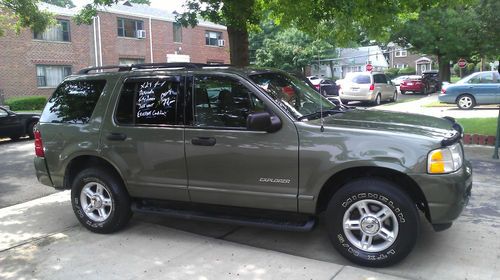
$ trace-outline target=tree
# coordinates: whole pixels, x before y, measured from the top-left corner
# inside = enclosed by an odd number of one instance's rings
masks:
[[[322,40],[313,40],[310,36],[296,28],[288,28],[278,32],[275,36],[264,39],[262,48],[257,49],[256,54],[256,63],[258,66],[273,67],[291,71],[303,71],[306,66],[315,62],[319,57],[323,57],[326,53],[333,50],[333,46],[330,44]]]
[[[432,54],[438,58],[440,77],[443,81],[450,81],[450,72],[449,61],[456,61],[461,57],[468,58],[478,55],[482,57],[486,55],[497,55],[500,53],[498,43],[500,40],[500,32],[498,32],[498,23],[500,19],[499,14],[494,11],[485,10],[485,9],[500,8],[499,2],[494,0],[479,0],[475,1],[464,1],[456,5],[440,5],[433,9],[422,11],[414,17],[405,20],[397,27],[393,31],[392,36],[392,40],[403,46],[406,46],[413,50],[423,53]]]
[[[71,8],[75,7],[74,2],[73,4],[72,0],[42,0],[42,2],[43,2],[54,5],[62,7]]]
[[[0,0],[0,37],[4,34],[5,29],[13,29],[18,33],[24,28],[30,28],[36,32],[43,32],[47,26],[55,23],[55,21],[50,13],[45,11],[41,11],[36,4],[38,0]]]

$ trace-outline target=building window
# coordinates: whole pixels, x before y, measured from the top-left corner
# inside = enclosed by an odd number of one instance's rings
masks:
[[[40,40],[51,41],[61,41],[68,42],[71,40],[70,35],[70,24],[69,20],[64,20],[58,19],[56,25],[47,28],[44,32],[40,33],[34,33],[34,39]]]
[[[206,45],[214,46],[218,46],[218,40],[222,39],[222,32],[208,31],[205,32]]]
[[[179,23],[175,23],[174,21],[173,26],[173,41],[179,43],[183,42],[182,41],[182,25]]]
[[[406,57],[407,55],[407,51],[403,49],[397,49],[395,52],[395,57]]]
[[[396,63],[395,68],[402,69],[406,68],[409,66],[406,64],[397,64]]]
[[[139,30],[144,30],[144,25],[143,21],[123,18],[119,18],[118,17],[117,22],[118,29],[117,29],[119,38],[120,37],[125,37],[136,38],[138,37],[137,32]]]
[[[49,65],[37,65],[37,87],[50,87],[54,88],[58,86],[63,80],[66,76],[71,75],[71,66]]]
[[[119,65],[126,65],[137,64],[141,64],[145,63],[145,59],[143,58],[119,58]]]

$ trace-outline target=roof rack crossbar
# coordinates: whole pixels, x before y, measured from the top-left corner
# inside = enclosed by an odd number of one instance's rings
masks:
[[[130,71],[131,69],[132,68],[128,65],[106,65],[104,66],[90,67],[81,69],[78,73],[79,74],[87,74],[91,71],[103,70],[108,69],[118,69],[118,71]]]

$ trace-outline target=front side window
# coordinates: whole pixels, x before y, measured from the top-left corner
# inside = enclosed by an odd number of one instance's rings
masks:
[[[71,66],[49,65],[37,65],[37,87],[51,87],[55,88],[61,83],[66,76],[71,75]]]
[[[322,110],[332,109],[333,104],[323,97],[316,91],[309,86],[306,82],[292,76],[282,73],[271,72],[259,74],[251,75],[250,78],[267,93],[270,97],[276,101],[279,106],[287,111],[297,119],[307,115],[313,114]]]
[[[44,32],[38,33],[34,33],[34,38],[38,40],[53,41],[57,41],[68,42],[71,40],[70,33],[70,24],[69,20],[64,20],[58,19],[56,25],[48,27]]]
[[[214,46],[218,46],[218,40],[222,39],[222,32],[208,31],[205,32],[206,45]]]
[[[117,123],[128,125],[171,125],[182,124],[182,114],[183,110],[182,103],[181,77],[174,77],[156,78],[135,80],[133,79],[126,82],[123,87],[115,116]]]
[[[173,25],[173,41],[179,43],[183,42],[182,41],[182,25],[179,23],[174,22]]]
[[[99,98],[104,88],[106,81],[102,80],[83,80],[81,81],[67,81],[60,85],[48,101],[41,118],[41,122],[66,123],[84,124],[89,121]]]
[[[118,25],[117,32],[119,37],[124,37],[137,38],[137,31],[140,30],[144,30],[144,25],[143,21],[124,18],[118,18],[117,21],[117,27]]]

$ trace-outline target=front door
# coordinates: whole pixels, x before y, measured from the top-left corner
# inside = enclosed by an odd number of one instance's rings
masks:
[[[0,135],[1,137],[5,137],[22,136],[23,134],[23,127],[21,124],[20,119],[13,115],[11,115],[5,110],[1,108],[0,109]]]
[[[272,105],[253,85],[238,77],[229,78],[225,76],[209,75],[195,75],[189,83],[190,106],[193,118],[188,123],[185,133],[185,146],[190,199],[194,202],[255,208],[297,211],[298,171],[298,136],[294,124],[282,114],[280,118],[283,126],[279,131],[273,133],[246,130],[246,120],[249,113],[264,110],[269,111]]]
[[[474,96],[477,104],[493,104],[497,102],[497,98],[498,84],[495,83],[494,78],[493,72],[483,72],[485,73],[480,73],[475,76],[468,81],[469,89]]]
[[[187,177],[184,153],[183,99],[184,93],[184,77],[175,75],[164,75],[166,76],[143,77],[128,78],[123,84],[119,98],[113,109],[108,110],[113,113],[106,122],[102,130],[102,140],[103,154],[120,169],[130,195],[136,197],[185,201],[189,201],[187,189]]]

